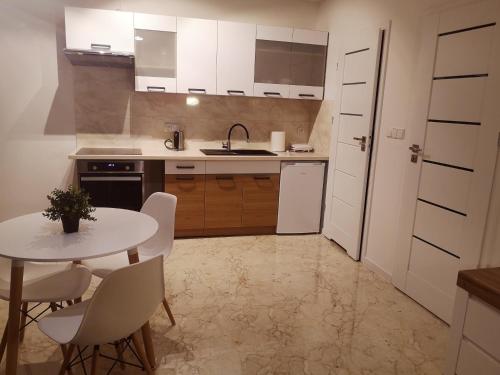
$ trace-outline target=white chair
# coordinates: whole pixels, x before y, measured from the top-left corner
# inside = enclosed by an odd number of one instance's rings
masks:
[[[28,324],[38,318],[29,316],[29,303],[36,303],[37,305],[43,303],[49,303],[53,312],[57,307],[56,302],[67,301],[69,305],[74,300],[79,299],[88,288],[90,283],[92,274],[85,266],[68,263],[60,264],[62,263],[50,264],[25,262],[23,277],[22,301],[20,331],[20,340],[23,340],[27,317],[31,320]],[[11,266],[9,260],[0,260],[0,299],[8,301],[10,294],[10,270]],[[0,345],[0,362],[2,359],[5,351],[7,336],[8,324],[7,322]]]
[[[76,346],[93,346],[92,365],[92,374],[96,373],[100,345],[121,340],[130,337],[136,349],[139,358],[148,374],[153,373],[141,345],[139,329],[148,321],[164,298],[165,293],[163,267],[163,259],[161,255],[145,261],[124,267],[108,274],[99,285],[91,299],[70,306],[52,313],[42,318],[38,323],[40,330],[55,341],[62,345],[69,344],[60,371],[61,375],[69,370],[72,360],[71,356]]]
[[[143,261],[162,254],[164,258],[168,257],[172,249],[174,238],[175,215],[177,200],[176,196],[166,193],[156,192],[151,195],[142,206],[141,212],[153,217],[159,223],[159,229],[155,236],[142,245],[138,247],[139,261]],[[126,253],[121,253],[113,255],[84,261],[81,263],[89,268],[94,275],[103,278],[111,272],[115,270],[129,265],[129,260]],[[165,297],[162,302],[172,324],[175,325],[175,320]]]

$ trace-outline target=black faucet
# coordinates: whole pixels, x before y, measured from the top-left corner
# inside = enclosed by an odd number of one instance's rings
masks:
[[[245,130],[247,139],[246,141],[249,142],[250,139],[248,130],[244,125],[240,123],[237,123],[233,125],[229,128],[228,135],[227,143],[223,143],[222,147],[225,148],[229,151],[231,151],[231,136],[232,132],[235,127],[241,127]]]

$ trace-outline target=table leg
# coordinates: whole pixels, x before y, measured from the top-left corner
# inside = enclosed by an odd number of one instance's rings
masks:
[[[78,303],[82,302],[82,297],[80,296],[81,297],[77,297],[74,301],[74,303]],[[73,260],[73,264],[79,265],[77,264],[81,264],[83,263],[79,260],[75,260],[74,262]]]
[[[153,370],[156,366],[156,362],[150,326],[148,320],[141,328],[146,354],[151,367]],[[133,249],[128,251],[129,264],[139,263],[139,258],[137,249]]]
[[[6,369],[6,374],[13,375],[17,373],[19,342],[20,314],[23,281],[24,265],[24,261],[11,260],[11,275],[10,286],[9,315],[8,320],[9,328],[7,332],[7,346]]]

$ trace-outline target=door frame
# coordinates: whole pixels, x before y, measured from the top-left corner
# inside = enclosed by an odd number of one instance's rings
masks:
[[[358,261],[364,262],[368,241],[367,237],[373,196],[373,189],[375,174],[375,168],[378,149],[378,141],[381,134],[381,119],[385,87],[389,46],[390,42],[392,21],[388,20],[373,28],[382,32],[380,44],[380,58],[378,70],[379,77],[376,90],[376,99],[374,111],[374,122],[372,128],[371,139],[369,143],[370,151],[367,176],[366,189],[364,193],[365,197],[365,206],[362,221],[362,225],[360,247],[360,255]],[[331,201],[326,198],[332,195],[333,191],[333,174],[327,170],[327,181],[325,197],[327,200],[323,217],[321,233],[331,241],[335,242],[330,236],[326,227],[328,220],[325,219],[325,215],[329,215],[331,210]],[[330,148],[335,147],[339,134],[339,130],[335,125],[334,117],[339,111],[335,110],[332,116]],[[344,59],[339,54],[336,68],[337,74],[335,84],[337,88],[341,88],[342,76],[337,72],[343,72]],[[338,89],[336,93],[336,97],[333,99],[336,103],[333,105],[340,105],[340,90]],[[339,53],[344,50],[342,43]],[[331,161],[328,166],[331,167]]]

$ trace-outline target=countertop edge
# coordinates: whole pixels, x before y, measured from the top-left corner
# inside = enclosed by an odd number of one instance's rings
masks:
[[[164,155],[154,154],[132,155],[78,155],[74,153],[68,155],[68,158],[72,160],[181,160],[214,161],[291,161],[295,160],[312,161],[328,161],[329,157],[327,155],[314,153],[302,153],[298,154],[292,153],[287,153],[279,154],[276,156],[221,156],[191,155],[172,154]]]
[[[488,304],[500,310],[500,267],[488,268],[458,271],[457,285],[468,292],[469,294],[473,295]]]

